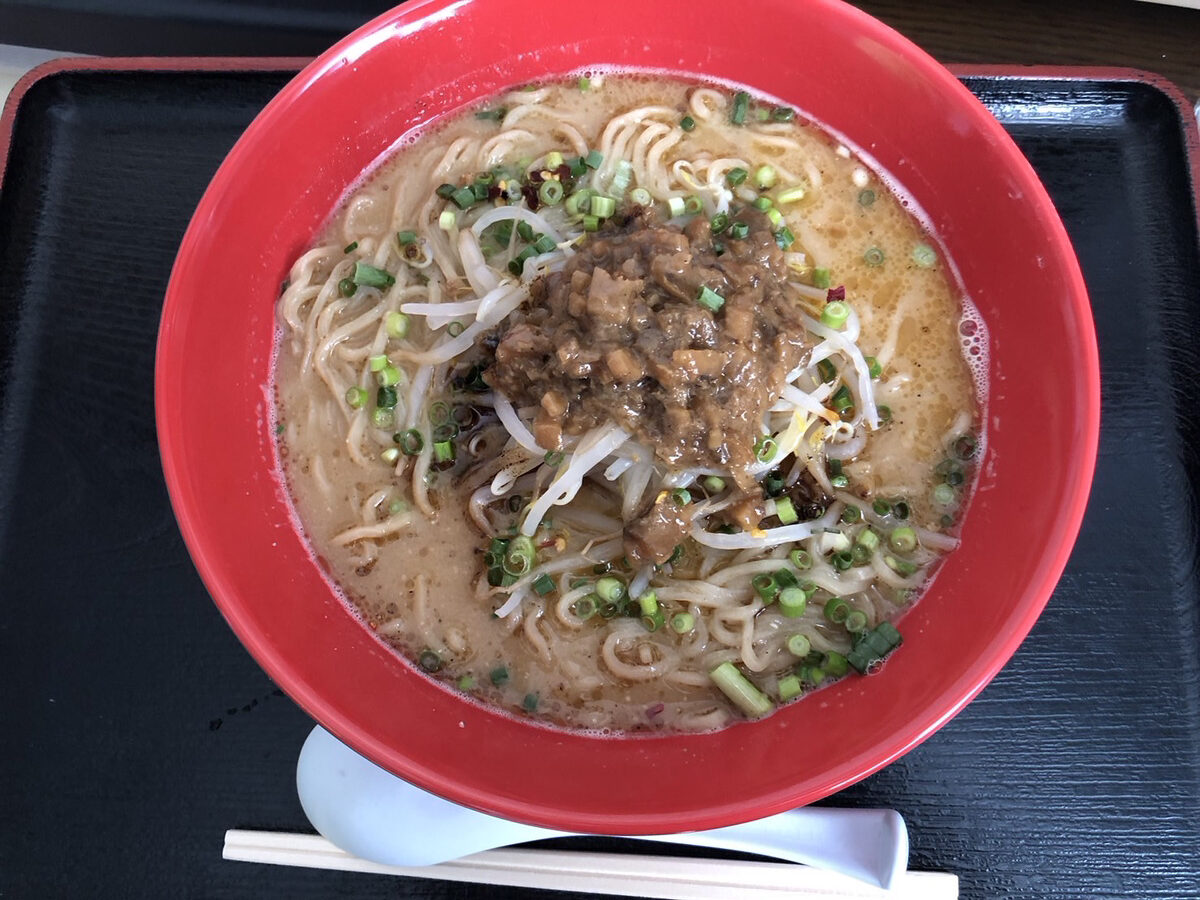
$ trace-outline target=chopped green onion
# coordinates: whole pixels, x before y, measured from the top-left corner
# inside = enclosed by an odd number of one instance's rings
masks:
[[[780,589],[797,586],[798,582],[791,570],[785,567],[774,571],[773,576]]]
[[[615,213],[616,203],[612,197],[597,195],[591,198],[590,212],[594,215],[600,218],[609,218]]]
[[[865,207],[869,207],[875,202],[876,196],[875,192],[870,189],[863,189],[858,196],[858,201],[861,206]]]
[[[390,365],[376,373],[376,381],[381,386],[390,386],[395,385],[400,381],[401,375],[400,371],[396,366]]]
[[[381,386],[377,389],[376,400],[377,407],[385,409],[392,409],[397,405],[398,399],[398,395],[394,386]]]
[[[360,261],[355,264],[353,280],[356,285],[380,288],[386,288],[395,283],[395,278],[384,270]]]
[[[343,297],[350,297],[357,291],[357,285],[352,278],[343,278],[338,283],[338,292]]]
[[[347,255],[357,249],[358,245],[358,241],[354,241],[345,247],[343,252]]]
[[[852,561],[854,565],[863,565],[869,561],[871,556],[871,550],[867,547],[861,544],[856,543],[850,550]]]
[[[538,193],[538,198],[543,205],[550,206],[555,206],[562,202],[565,192],[561,181],[554,179],[548,179],[541,184]]]
[[[671,555],[668,559],[666,564],[673,564],[679,560],[684,554],[684,546],[681,544],[677,544],[673,550]]]
[[[868,370],[870,378],[874,379],[879,378],[882,374],[882,366],[875,356],[868,356],[864,358],[868,365]]]
[[[589,214],[583,217],[583,226],[585,231],[592,232],[598,231],[601,223],[601,219],[598,216]]]
[[[500,666],[491,670],[489,674],[489,679],[494,686],[500,686],[506,684],[509,680],[509,673],[506,667]]]
[[[523,708],[528,712],[532,713],[537,709],[539,702],[539,694],[535,692],[525,694],[522,703]]]
[[[910,514],[910,509],[908,503],[902,500],[896,500],[898,501],[893,501],[892,508],[894,515],[899,519],[907,519]]]
[[[531,247],[526,247],[513,259],[508,264],[509,271],[518,276],[522,275],[525,262],[537,254],[535,249]]]
[[[864,528],[857,537],[856,542],[859,546],[864,547],[869,552],[873,552],[878,548],[880,540],[878,533],[870,528]]]
[[[734,96],[730,119],[731,123],[735,125],[742,125],[745,121],[749,105],[749,94],[744,91],[739,91]]]
[[[886,423],[891,421],[893,415],[890,406],[881,404],[877,406],[877,411],[882,422]]]
[[[854,562],[853,553],[846,551],[841,551],[833,554],[831,558],[834,568],[840,571],[845,571],[852,567]]]
[[[535,233],[529,222],[522,220],[517,223],[516,229],[519,237],[523,240],[530,242],[535,241]]]
[[[901,553],[909,553],[916,549],[917,543],[917,537],[915,531],[910,527],[902,527],[893,530],[889,536],[889,544],[894,551]]]
[[[807,606],[808,598],[804,590],[798,587],[786,587],[779,593],[778,600],[780,612],[784,615],[790,617],[798,617],[803,615]]]
[[[736,222],[731,225],[730,230],[730,236],[734,239],[739,240],[743,240],[747,238],[749,234],[749,225],[744,222]]]
[[[436,193],[440,198],[448,200],[458,188],[457,186],[449,183],[443,183],[436,189]]]
[[[430,405],[428,416],[431,423],[435,425],[439,425],[450,421],[452,416],[452,411],[450,405],[442,400],[437,400]]]
[[[633,174],[632,164],[628,160],[620,159],[617,163],[615,172],[609,186],[610,194],[618,198],[623,196],[628,188]]]
[[[684,202],[684,213],[690,215],[699,215],[703,210],[703,203],[701,199],[694,195],[689,195]]]
[[[414,231],[405,230],[397,232],[396,237],[399,245],[404,246],[415,243],[418,239],[418,234]]]
[[[532,539],[524,535],[520,535],[510,541],[506,550],[502,564],[505,571],[519,577],[529,572],[533,565],[536,552]]]
[[[718,293],[706,286],[702,286],[697,299],[698,303],[713,312],[720,310],[725,303],[725,299]]]
[[[345,399],[348,405],[355,409],[362,408],[367,402],[369,398],[369,394],[366,389],[358,386],[350,387],[346,392]]]
[[[912,252],[911,257],[914,263],[920,267],[925,268],[931,268],[936,262],[936,253],[929,245],[921,243],[916,245]]]
[[[670,217],[674,218],[683,215],[686,208],[686,204],[683,198],[677,197],[672,197],[668,199],[668,210]]]
[[[820,319],[821,323],[827,327],[835,329],[839,329],[844,325],[848,318],[850,313],[850,309],[849,305],[842,301],[835,300],[826,303],[822,311]]]
[[[598,612],[598,605],[594,595],[589,595],[578,599],[572,604],[572,613],[579,619],[586,620],[590,618]]]
[[[874,511],[877,515],[884,516],[889,515],[893,507],[886,500],[878,499],[873,502],[872,507]]]
[[[652,590],[644,593],[637,598],[637,603],[642,615],[650,615],[659,609],[656,592]]]
[[[564,159],[563,154],[559,151],[550,151],[546,156],[544,164],[547,170],[555,170],[564,163]]]
[[[777,122],[786,122],[793,121],[795,117],[795,111],[787,107],[775,107],[771,112],[771,118]]]
[[[584,157],[580,156],[578,157],[573,157],[568,163],[570,170],[571,177],[578,178],[587,173],[587,166]]]
[[[475,686],[475,678],[470,675],[464,675],[458,679],[457,685],[458,689],[465,692],[472,690]]]
[[[718,476],[711,475],[704,478],[702,483],[705,490],[712,494],[718,493],[724,490],[726,486],[724,479]]]
[[[885,255],[883,251],[876,247],[870,247],[864,254],[863,258],[868,266],[875,267],[882,265],[885,259]]]
[[[802,694],[803,688],[801,681],[796,675],[792,674],[780,678],[778,682],[778,694],[781,702],[786,702]]]
[[[544,463],[551,468],[555,468],[561,464],[565,457],[564,452],[555,450],[557,451],[548,451],[544,457]]]
[[[685,115],[680,121],[680,127],[686,132],[691,132],[696,126],[695,119],[689,115]]]
[[[389,408],[378,407],[371,412],[371,420],[374,427],[381,429],[390,428],[394,421],[394,415],[393,410]]]
[[[859,507],[852,505],[847,505],[844,509],[841,516],[842,521],[848,524],[852,524],[858,521],[861,517],[861,511]]]
[[[831,284],[831,274],[829,268],[815,267],[812,272],[813,285],[819,289],[828,289]]]
[[[777,245],[783,250],[788,250],[795,241],[795,237],[790,228],[785,225],[776,232],[775,237]]]
[[[438,671],[442,668],[443,664],[441,657],[437,652],[430,648],[425,648],[420,653],[418,659],[419,665],[424,671],[432,673]]]
[[[846,618],[844,624],[848,632],[853,633],[857,633],[862,631],[866,628],[868,620],[865,612],[856,609],[851,611]]]
[[[588,91],[590,88],[590,79],[585,76],[580,76],[578,80],[578,87],[580,91]]]
[[[800,549],[794,549],[789,554],[789,560],[797,569],[802,571],[810,569],[812,565],[812,559],[810,555],[807,551]]]
[[[385,317],[385,329],[388,335],[393,338],[400,339],[407,337],[410,323],[408,316],[401,312],[391,311]]]
[[[618,603],[626,597],[626,587],[620,579],[609,576],[596,580],[595,591],[601,600],[610,603]]]
[[[782,191],[777,197],[775,202],[779,205],[797,202],[803,199],[806,195],[806,191],[804,187],[800,186],[795,186]]]
[[[755,172],[755,181],[759,188],[765,190],[774,186],[777,179],[777,174],[774,168],[769,165],[761,165]]]
[[[811,641],[804,633],[797,633],[790,636],[787,641],[786,646],[790,653],[798,658],[806,658],[811,651]]]
[[[846,657],[835,651],[829,651],[825,655],[822,666],[826,673],[833,678],[840,678],[846,674],[848,670],[848,663]]]
[[[822,359],[817,364],[818,373],[823,383],[831,383],[836,379],[838,372],[836,365],[829,359]]]
[[[461,335],[464,331],[464,327],[461,321],[455,320],[447,324],[447,334],[451,337],[456,337]]]
[[[765,210],[765,213],[772,225],[772,227],[778,229],[781,225],[783,221],[783,217],[779,210],[772,208]]]
[[[450,231],[457,225],[457,217],[453,210],[447,209],[441,212],[438,222],[439,228],[445,231]]]
[[[584,163],[588,168],[595,169],[599,168],[603,161],[603,155],[598,150],[592,149],[583,159]]]
[[[535,593],[541,596],[547,595],[555,590],[555,582],[551,576],[543,573],[533,582],[532,587]]]
[[[755,199],[752,204],[753,207],[761,211],[765,212],[769,210],[774,206],[770,198],[765,196],[760,196]]]
[[[748,170],[740,166],[731,168],[726,174],[726,179],[729,185],[733,186],[737,186],[741,184],[748,178],[749,174]]]
[[[918,569],[916,565],[906,560],[896,558],[887,554],[884,558],[884,563],[890,568],[898,574],[904,577],[910,576],[916,573]]]
[[[455,205],[464,210],[468,209],[476,203],[477,199],[474,190],[469,187],[458,188],[452,195],[450,199]]]
[[[676,633],[681,635],[692,631],[695,625],[695,620],[693,614],[686,612],[681,612],[672,616],[670,623],[672,630]]]
[[[382,354],[369,357],[368,361],[370,372],[375,373],[380,372],[390,364],[390,360],[386,354]]]
[[[845,622],[851,610],[849,606],[845,600],[839,597],[833,597],[825,604],[823,612],[826,619],[835,624],[841,624]]]
[[[753,577],[751,583],[753,588],[766,605],[774,601],[779,592],[779,586],[774,576],[769,573],[759,573]]]
[[[477,111],[475,115],[476,120],[495,121],[499,121],[503,119],[507,111],[503,106],[495,108]]]
[[[401,451],[408,456],[414,456],[420,453],[424,447],[424,438],[420,431],[414,428],[410,428],[402,432],[399,432],[393,435],[393,440],[398,444]]]
[[[840,474],[831,477],[831,486],[839,489],[848,487],[849,483],[848,475]]]
[[[848,386],[843,383],[831,397],[831,402],[834,409],[840,414],[853,407],[853,397]]]
[[[692,499],[691,493],[685,488],[678,488],[671,491],[670,496],[674,503],[680,506],[684,506],[690,503]]]
[[[948,484],[943,483],[936,486],[933,490],[932,495],[934,503],[943,506],[948,506],[954,503],[956,495],[954,488]]]
[[[798,516],[791,500],[785,496],[775,501],[775,514],[783,525],[790,525],[798,522]]]
[[[757,460],[764,463],[771,461],[776,455],[778,448],[774,439],[769,435],[764,435],[759,437],[756,441],[753,449]]]
[[[452,441],[440,441],[433,444],[433,452],[434,460],[439,463],[454,462],[456,455],[455,447]]]
[[[639,187],[630,192],[630,202],[635,205],[648,207],[652,204],[653,199],[648,190]]]
[[[714,683],[734,704],[751,717],[762,717],[772,711],[773,703],[737,669],[731,661],[726,661],[710,671],[710,677]]]
[[[390,465],[394,465],[399,460],[400,452],[396,447],[389,447],[381,452],[380,457],[384,462]]]

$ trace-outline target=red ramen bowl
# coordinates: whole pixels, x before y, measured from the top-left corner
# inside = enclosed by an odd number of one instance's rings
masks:
[[[184,238],[166,297],[157,357],[157,419],[166,480],[184,538],[209,591],[238,636],[271,677],[317,721],[367,758],[432,792],[493,814],[556,828],[603,833],[657,833],[714,827],[771,814],[825,797],[887,765],[945,724],[989,682],[1029,632],[1063,569],[1083,515],[1097,449],[1099,410],[1098,356],[1085,286],[1062,223],[1029,164],[991,115],[951,74],[896,32],[837,0],[772,0],[739,17],[721,0],[666,0],[652,8],[626,0],[595,6],[507,0],[433,0],[406,4],[361,28],[308,66],[257,117],[215,175]],[[991,333],[986,459],[962,529],[962,547],[948,558],[925,597],[902,620],[906,643],[877,676],[847,679],[764,720],[706,734],[598,737],[540,726],[475,704],[424,676],[381,644],[339,598],[295,527],[276,456],[270,415],[275,303],[292,261],[310,244],[349,186],[407,132],[508,86],[546,79],[595,65],[658,70],[743,84],[792,104],[873,158],[924,210]],[[799,44],[786,52],[764,52],[766,34],[788,34]]]

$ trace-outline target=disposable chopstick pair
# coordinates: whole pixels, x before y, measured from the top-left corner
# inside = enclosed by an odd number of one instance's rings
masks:
[[[535,849],[497,849],[428,867],[399,867],[375,863],[347,854],[319,835],[229,829],[225,836],[223,858],[231,860],[452,881],[675,900],[717,900],[735,896],[742,900],[822,898],[826,900],[957,900],[958,877],[948,873],[906,872],[889,891],[871,887],[843,875],[797,864],[719,859]]]

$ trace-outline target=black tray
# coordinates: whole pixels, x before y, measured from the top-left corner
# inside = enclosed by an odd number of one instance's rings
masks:
[[[51,70],[27,90],[13,118],[13,140],[0,196],[0,653],[3,723],[0,728],[0,897],[519,897],[533,892],[232,863],[219,858],[223,832],[232,827],[309,830],[293,789],[295,757],[312,723],[267,678],[234,638],[196,576],[172,517],[157,455],[152,401],[154,345],[161,302],[175,250],[195,204],[223,154],[289,74],[255,69],[150,71],[117,62],[104,71]],[[893,765],[828,802],[896,807],[910,822],[913,868],[956,872],[965,898],[1196,898],[1200,889],[1200,631],[1197,620],[1196,497],[1200,439],[1200,254],[1188,142],[1195,136],[1171,90],[1132,73],[966,76],[965,81],[1007,125],[1046,182],[1078,248],[1097,318],[1104,386],[1103,427],[1095,489],[1076,551],[1047,610],[1014,659],[972,705],[934,737]],[[587,846],[632,848],[624,842],[595,840]]]

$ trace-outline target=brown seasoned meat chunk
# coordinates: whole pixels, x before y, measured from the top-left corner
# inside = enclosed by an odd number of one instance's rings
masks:
[[[743,241],[722,234],[723,253],[717,254],[708,222],[698,218],[683,229],[661,223],[650,210],[606,227],[583,243],[562,270],[542,276],[531,285],[531,301],[499,337],[494,363],[485,374],[486,382],[519,407],[540,406],[536,435],[550,441],[615,421],[673,466],[729,467],[742,489],[755,491],[753,479],[745,473],[767,409],[777,397],[786,374],[799,363],[806,348],[802,311],[787,283],[788,272],[766,216],[750,208],[734,217],[750,227]],[[697,302],[702,287],[717,292],[726,302],[714,311]]]
[[[635,565],[643,565],[647,563],[664,563],[671,557],[676,547],[682,542],[689,532],[689,523],[682,513],[682,508],[664,491],[651,507],[626,526],[624,530],[624,547],[627,558]]]

